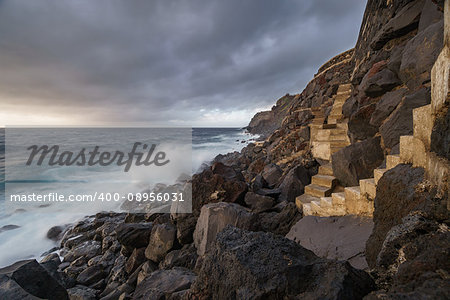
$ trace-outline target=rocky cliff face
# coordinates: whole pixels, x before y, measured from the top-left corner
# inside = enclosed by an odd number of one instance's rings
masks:
[[[325,174],[335,174],[340,184],[354,184],[370,175],[375,167],[384,167],[385,154],[399,153],[399,137],[413,132],[412,109],[430,103],[431,69],[443,46],[443,1],[421,0],[369,0],[355,49],[340,54],[326,62],[300,94],[281,97],[271,111],[257,114],[249,124],[248,131],[266,136],[264,141],[250,144],[241,151],[218,156],[210,167],[192,177],[193,214],[153,214],[99,213],[65,229],[57,228],[50,231],[50,237],[60,240],[59,250],[64,261],[55,253],[45,255],[40,263],[25,261],[0,270],[0,298],[99,299],[226,299],[449,299],[450,249],[448,193],[426,179],[426,170],[403,163],[385,172],[376,188],[374,220],[347,218],[304,218],[294,201],[302,194],[320,169]],[[350,142],[332,156],[332,166],[313,156],[310,142],[316,133],[314,126],[330,127],[335,120],[334,103],[344,95],[348,97],[342,107],[342,120]],[[432,125],[431,148],[441,161],[449,158],[448,86],[439,89],[446,99],[435,116],[437,121]],[[45,287],[28,278],[49,278]],[[362,261],[367,260],[370,269],[358,270],[351,266],[367,266]],[[371,235],[364,250],[364,241],[371,231]],[[330,226],[335,226],[330,239]],[[346,90],[337,92],[343,84]],[[335,261],[336,257],[349,262]],[[351,237],[358,232],[358,240]],[[334,178],[329,184],[337,185]]]
[[[282,121],[286,116],[291,105],[295,97],[291,95],[287,94],[280,98],[272,108],[270,111],[263,111],[256,114],[251,120],[249,124],[246,128],[250,133],[255,134],[261,135],[262,137],[266,137],[274,131],[280,127]]]

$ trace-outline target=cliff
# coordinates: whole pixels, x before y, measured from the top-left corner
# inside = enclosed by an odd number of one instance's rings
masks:
[[[355,48],[340,54],[325,63],[301,93],[281,97],[271,111],[259,113],[251,120],[247,130],[266,136],[263,141],[250,144],[241,151],[217,156],[210,166],[192,178],[193,214],[99,213],[70,226],[52,228],[47,236],[60,242],[58,250],[63,260],[56,253],[44,254],[41,262],[25,261],[0,270],[0,298],[97,299],[426,299],[450,299],[450,252],[449,147],[450,1],[414,0],[369,0]],[[45,278],[45,286],[35,278]],[[176,189],[184,188],[179,182]]]

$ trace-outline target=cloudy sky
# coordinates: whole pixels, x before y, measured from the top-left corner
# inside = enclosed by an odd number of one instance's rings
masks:
[[[359,30],[366,1],[360,0],[196,0],[183,1],[163,0],[0,0],[0,125],[66,125],[70,124],[101,125],[245,126],[256,111],[270,108],[279,97],[287,93],[300,93],[321,65],[333,56],[354,46]]]

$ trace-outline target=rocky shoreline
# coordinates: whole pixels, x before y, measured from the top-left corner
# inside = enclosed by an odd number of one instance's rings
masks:
[[[356,47],[329,60],[300,94],[283,96],[270,111],[257,114],[246,128],[252,133],[264,136],[263,140],[251,143],[241,151],[217,156],[207,168],[192,177],[192,214],[183,214],[102,212],[71,225],[52,228],[47,236],[60,244],[39,260],[21,261],[0,270],[0,299],[336,299],[450,299],[450,223],[448,191],[448,173],[443,172],[444,183],[433,180],[433,168],[400,161],[401,137],[418,133],[414,110],[436,101],[438,76],[432,76],[432,68],[439,56],[450,48],[450,23],[444,23],[444,5],[450,15],[449,2],[428,0],[394,1],[369,0]],[[374,196],[361,195],[372,208],[357,214],[347,213],[325,216],[326,209],[308,210],[317,202],[302,202],[313,182],[327,168],[335,175],[323,196],[317,197],[322,204],[333,205],[331,192],[344,194],[344,189],[369,178],[376,169],[384,170],[377,182]],[[448,99],[447,94],[433,118],[430,145],[423,153],[430,153],[447,167],[450,157]],[[328,153],[318,151],[321,141],[315,139],[317,125],[324,130],[336,128],[337,124],[345,124],[346,140],[339,148],[328,142]],[[349,86],[339,114],[334,112],[337,99],[342,95],[341,86]],[[400,162],[390,167],[388,157],[398,157]],[[447,78],[450,61],[446,58]]]

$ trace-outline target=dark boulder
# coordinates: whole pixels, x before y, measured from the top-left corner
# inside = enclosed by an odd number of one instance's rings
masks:
[[[49,229],[47,233],[47,238],[56,241],[61,239],[62,238],[62,234],[65,228],[62,226],[54,226]]]
[[[193,213],[187,214],[182,214],[178,215],[176,219],[177,237],[178,242],[182,245],[189,244],[193,242],[193,235],[199,214],[199,212],[197,211],[193,211]]]
[[[125,265],[125,269],[128,274],[132,274],[140,265],[146,261],[145,254],[145,248],[138,248],[134,249],[131,255],[128,259]]]
[[[439,156],[448,160],[450,160],[450,111],[448,106],[444,106],[439,112],[437,112],[435,121],[433,127],[431,137],[431,151],[435,152]]]
[[[406,87],[400,89],[386,93],[377,103],[374,111],[371,116],[370,123],[372,126],[379,127],[388,116],[392,113],[402,100],[407,91]]]
[[[105,277],[106,277],[107,274],[104,269],[103,266],[99,265],[93,265],[89,267],[88,267],[81,272],[76,279],[79,284],[87,286],[91,285],[96,283]]]
[[[139,248],[148,246],[149,239],[152,229],[152,223],[125,223],[120,225],[116,228],[117,240],[124,246],[134,248]]]
[[[149,259],[155,262],[161,261],[167,253],[173,246],[175,242],[176,236],[176,227],[169,223],[165,223],[163,224],[158,224],[153,226],[149,243],[145,251],[145,256]]]
[[[96,241],[88,240],[76,246],[67,253],[63,255],[64,257],[64,261],[71,262],[75,261],[76,259],[81,258],[86,261],[102,253],[101,252],[102,247],[100,242]]]
[[[209,168],[200,173],[193,176],[192,185],[192,195],[194,195],[192,205],[192,209],[195,211],[199,211],[204,204],[215,202],[222,202],[243,203],[244,197],[248,189],[247,184],[242,179],[240,175],[236,172],[231,176],[232,168],[227,167],[225,173],[222,167],[216,167],[219,173],[215,173]]]
[[[422,11],[419,24],[418,29],[419,32],[425,30],[429,26],[443,19],[443,13],[435,2],[431,0],[425,0],[425,3],[423,8]]]
[[[349,97],[345,102],[342,108],[342,113],[344,117],[349,118],[356,110],[358,106],[358,102],[355,97]]]
[[[378,131],[378,127],[373,125],[370,123],[371,117],[374,113],[376,108],[376,104],[372,103],[361,107],[352,115],[348,123],[348,130],[353,140],[363,140],[367,138],[373,137]]]
[[[252,192],[248,192],[245,197],[245,203],[250,207],[253,212],[258,213],[266,211],[270,209],[271,209],[274,204],[274,200],[272,197],[260,195],[257,194]]]
[[[202,207],[200,216],[198,220],[194,234],[194,243],[197,249],[197,253],[200,255],[204,255],[213,243],[218,233],[224,229],[227,225],[232,225],[240,228],[249,229],[253,229],[254,227],[255,215],[243,207],[237,204],[221,202],[219,203],[214,203],[206,205]]]
[[[383,68],[383,69],[373,74],[373,69],[370,70],[363,79],[359,87],[361,91],[363,91],[366,96],[371,97],[378,97],[391,90],[402,83],[395,73],[387,68]]]
[[[311,183],[311,178],[309,175],[308,171],[305,167],[301,166],[296,166],[290,170],[284,178],[282,182],[279,187],[281,189],[281,193],[278,199],[279,201],[283,201],[294,202],[296,197],[304,193],[304,187]]]
[[[152,273],[136,286],[132,299],[136,300],[140,299],[144,300],[151,299],[170,299],[170,296],[174,293],[189,289],[197,276],[192,271],[182,268],[175,268],[170,270],[159,270]]]
[[[182,249],[173,250],[168,253],[163,261],[159,265],[161,269],[171,269],[174,267],[182,267],[193,270],[195,266],[198,256],[194,244],[189,245],[184,245]]]
[[[407,43],[403,52],[402,61],[399,74],[400,79],[412,90],[414,90],[422,85],[422,84],[430,81],[430,76],[432,67],[436,60],[443,46],[443,20],[430,26],[419,33]]]
[[[191,296],[203,299],[286,299],[290,298],[309,299],[360,299],[375,288],[371,278],[365,272],[354,269],[346,262],[329,261],[319,258],[310,251],[285,238],[271,234],[259,232],[250,232],[229,226],[219,234],[213,248],[208,253],[204,259],[197,278],[191,289]]]
[[[415,299],[448,299],[450,295],[450,288],[448,280],[444,274],[450,273],[450,233],[445,225],[428,218],[426,214],[416,211],[403,218],[400,224],[391,228],[387,235],[377,259],[376,268],[379,285],[387,291],[375,292],[367,299],[398,299],[402,298]]]
[[[387,42],[395,38],[402,36],[418,27],[423,6],[425,1],[423,0],[418,0],[414,1],[410,1],[410,3],[406,5],[392,18],[380,29],[373,39],[371,45],[372,49],[377,50],[381,49]]]
[[[13,298],[21,295],[25,297],[25,299],[36,299],[28,295],[31,295],[38,298],[54,300],[65,299],[69,299],[65,288],[55,279],[35,260],[23,260],[15,263],[7,267],[0,269],[0,295],[2,299],[20,299],[18,298]]]
[[[413,109],[430,103],[430,88],[422,88],[413,94],[404,97],[386,121],[380,127],[380,131],[385,147],[390,149],[399,143],[400,136],[405,135],[411,135],[413,132]]]
[[[340,182],[346,186],[354,186],[359,185],[359,179],[373,178],[373,170],[379,166],[384,161],[384,154],[380,144],[380,137],[374,137],[351,145],[344,148],[332,155],[332,163],[334,175]]]
[[[348,215],[340,217],[327,217],[305,216],[292,227],[290,231],[286,236],[289,239],[295,241],[302,246],[312,251],[320,257],[347,261],[354,267],[358,269],[363,269],[367,268],[367,263],[364,255],[366,242],[372,231],[373,227],[373,222],[371,218]]]
[[[376,264],[376,260],[388,232],[393,226],[400,224],[402,218],[409,214],[413,209],[417,209],[426,204],[427,195],[414,193],[417,186],[423,179],[424,171],[422,168],[413,168],[409,165],[399,165],[394,168],[387,171],[379,181],[377,187],[376,197],[374,201],[375,208],[373,217],[374,221],[374,229],[367,243],[366,250],[366,258],[369,266],[374,267]]]
[[[67,290],[70,300],[95,300],[97,299],[98,291],[84,286],[79,285],[74,287]]]
[[[262,176],[267,183],[269,187],[273,188],[277,185],[282,175],[282,171],[280,167],[275,164],[270,164],[265,166],[263,172],[262,171]]]
[[[283,235],[287,234],[291,228],[301,217],[301,215],[296,205],[291,202],[283,201],[274,207],[273,211],[261,213],[258,215],[257,224],[257,228],[262,231],[269,232],[276,234]]]

